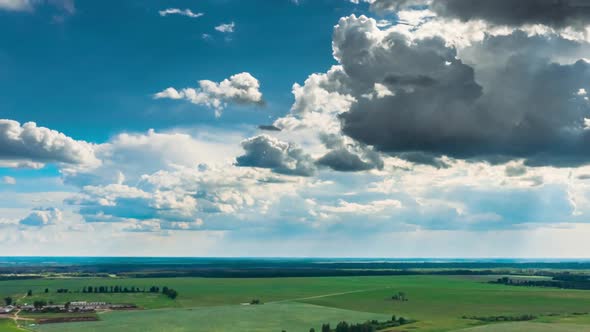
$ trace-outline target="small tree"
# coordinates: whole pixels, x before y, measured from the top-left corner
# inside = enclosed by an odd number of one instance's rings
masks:
[[[32,296],[32,290],[28,290],[27,295],[28,297]]]
[[[170,289],[169,289],[167,293],[167,296],[172,299],[174,300],[178,295],[178,292],[176,290]]]
[[[49,289],[47,287],[44,292],[47,293],[49,293]]]
[[[322,327],[321,332],[331,332],[331,328],[329,323],[327,324],[322,324]]]
[[[13,301],[12,297],[9,296],[4,298],[4,303],[5,301],[6,306],[10,306],[13,302]]]
[[[405,292],[399,292],[399,297],[401,301],[407,301],[407,298]]]
[[[308,331],[311,332],[315,332],[315,330],[316,329],[312,328]]]

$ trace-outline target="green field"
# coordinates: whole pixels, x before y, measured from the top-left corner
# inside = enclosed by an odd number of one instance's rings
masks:
[[[478,278],[438,276],[386,276],[382,277],[265,278],[227,279],[221,278],[163,278],[153,279],[81,278],[37,279],[0,282],[0,296],[11,295],[22,303],[42,299],[59,303],[75,300],[100,301],[115,303],[134,303],[146,309],[138,311],[103,313],[99,322],[53,324],[36,327],[37,331],[77,331],[82,330],[97,331],[138,330],[145,331],[224,331],[229,330],[252,331],[307,331],[314,325],[342,320],[360,322],[370,318],[387,319],[393,314],[417,320],[414,324],[404,326],[404,330],[423,331],[450,331],[482,325],[482,322],[460,318],[464,316],[487,316],[532,314],[538,317],[537,322],[554,328],[576,324],[584,324],[590,327],[590,315],[571,315],[590,311],[590,291],[508,286],[487,283]],[[159,294],[139,293],[132,294],[55,293],[55,289],[63,287],[75,291],[85,286],[108,286],[113,285],[142,287],[167,286],[176,289],[180,294],[175,301]],[[391,296],[400,291],[405,292],[410,300],[405,302],[391,300]],[[239,305],[256,298],[265,304],[257,306]],[[33,291],[33,297],[23,297],[29,288]],[[229,329],[228,326],[240,326],[240,329]],[[518,327],[525,323],[508,323]],[[49,288],[50,292],[45,295],[44,288]],[[497,324],[488,326],[494,328]]]
[[[571,324],[552,324],[542,323],[520,322],[515,323],[509,323],[495,324],[471,328],[460,330],[460,332],[495,332],[499,331],[510,332],[586,332],[590,331],[590,326]]]
[[[103,320],[96,322],[40,325],[32,329],[36,331],[47,332],[73,332],[77,331],[98,332],[115,332],[119,331],[138,332],[148,331],[169,332],[192,331],[196,332],[233,331],[242,331],[263,332],[284,330],[289,331],[308,331],[312,326],[318,331],[322,323],[330,322],[334,325],[343,320],[356,321],[365,321],[371,319],[387,320],[390,316],[371,313],[366,313],[298,303],[285,302],[253,306],[236,305],[230,306],[208,307],[189,309],[163,309],[144,311],[116,312],[102,315]]]
[[[3,332],[23,332],[23,330],[17,327],[12,320],[8,319],[0,319],[0,331]]]

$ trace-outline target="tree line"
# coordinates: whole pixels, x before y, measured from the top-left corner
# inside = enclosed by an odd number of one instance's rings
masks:
[[[565,275],[561,276],[555,276],[550,280],[516,280],[506,277],[499,278],[495,281],[490,281],[490,283],[496,284],[500,284],[512,286],[544,287],[550,287],[566,289],[571,289],[590,290],[590,281],[587,276],[572,276]]]
[[[172,299],[174,299],[178,296],[178,292],[175,290],[166,286],[161,288],[157,286],[152,286],[146,289],[145,287],[142,288],[134,286],[84,286],[81,290],[77,290],[76,293],[157,293],[161,293]],[[56,293],[71,293],[70,289],[64,288],[56,289]],[[7,306],[14,302],[11,297],[7,297],[4,300]],[[34,294],[32,290],[27,290],[27,296],[30,297]],[[48,293],[51,291],[47,288],[45,288],[44,293]]]
[[[351,324],[345,321],[339,322],[334,329],[329,323],[322,324],[320,332],[372,332],[382,330],[407,324],[416,322],[402,317],[397,318],[394,314],[391,319],[386,321],[381,322],[376,320],[367,321],[362,323]],[[308,331],[312,332],[316,332],[315,328],[312,328]]]
[[[156,286],[153,286],[147,289],[144,286],[143,288],[132,286],[126,287],[128,286],[84,286],[81,291],[83,293],[144,293],[148,292],[149,293],[160,293],[160,288]],[[65,291],[67,294],[68,290]]]
[[[485,322],[500,322],[509,321],[507,322],[516,321],[528,321],[536,319],[536,316],[528,314],[523,314],[525,315],[509,316],[503,316],[505,315],[497,316],[465,316],[461,317],[464,319],[468,319],[477,320]]]

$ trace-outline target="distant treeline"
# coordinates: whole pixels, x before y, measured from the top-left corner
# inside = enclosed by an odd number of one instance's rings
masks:
[[[178,292],[175,290],[166,286],[161,288],[158,286],[152,286],[148,288],[144,287],[128,286],[85,286],[81,289],[74,291],[77,293],[161,293],[165,295],[172,299],[174,299],[178,296]],[[71,291],[65,288],[60,288],[56,290],[56,293],[70,293]],[[45,293],[49,293],[49,289],[45,288]],[[30,290],[28,292],[32,294]]]
[[[549,287],[567,289],[571,289],[590,290],[590,281],[586,275],[560,274],[561,275],[556,275],[550,280],[533,280],[529,279],[525,280],[512,279],[508,277],[503,277],[489,283],[508,285],[513,286],[543,287]]]
[[[186,271],[171,271],[161,272],[155,271],[151,272],[123,273],[119,275],[131,278],[156,278],[191,277],[222,278],[270,278],[293,277],[327,277],[350,276],[389,276],[412,275],[489,275],[498,273],[491,270],[435,270],[431,271],[425,270],[345,270],[319,269],[305,269],[301,270],[291,269],[244,269],[240,270],[208,270]]]
[[[43,278],[41,277],[43,276],[35,275],[37,276],[27,275],[2,275],[4,276],[0,276],[0,281],[17,280],[37,279]]]
[[[321,328],[321,332],[372,332],[391,328],[415,322],[415,321],[406,319],[402,317],[396,318],[394,315],[390,320],[382,322],[375,320],[367,321],[362,323],[350,324],[344,321],[337,324],[335,328],[332,328],[329,323],[327,324],[323,324]],[[315,332],[315,328],[311,328],[309,332]]]
[[[69,273],[81,276],[106,276],[110,274],[151,277],[156,276],[243,277],[324,276],[404,275],[429,274],[489,274],[491,271],[496,274],[527,273],[531,270],[536,270],[539,275],[549,275],[555,272],[549,270],[590,270],[590,261],[580,262],[436,262],[429,261],[423,262],[399,262],[377,261],[371,262],[363,261],[321,260],[255,259],[206,259],[202,260],[188,259],[163,259],[156,262],[149,260],[145,262],[121,263],[104,263],[100,260],[88,264],[63,262],[62,265],[36,265],[33,261],[17,265],[5,266],[0,265],[0,275],[21,274]]]
[[[144,287],[140,288],[141,287],[129,286],[87,286],[82,288],[81,293],[147,293],[145,292],[154,293],[159,293],[160,287],[156,286],[152,286],[148,288]]]
[[[523,321],[528,321],[536,319],[536,316],[528,314],[523,314],[525,315],[511,316],[506,316],[502,315],[500,316],[465,316],[461,317],[464,319],[468,319],[477,320],[485,322],[500,322]]]

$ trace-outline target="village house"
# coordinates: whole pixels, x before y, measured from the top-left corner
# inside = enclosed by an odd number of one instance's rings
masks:
[[[0,307],[0,313],[5,313],[3,314],[11,313],[14,309],[15,307],[11,305],[4,307]]]
[[[69,306],[70,310],[75,309],[86,311],[89,310],[108,309],[109,305],[105,302],[95,302],[77,301],[73,301],[75,302],[70,302]]]

